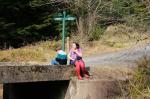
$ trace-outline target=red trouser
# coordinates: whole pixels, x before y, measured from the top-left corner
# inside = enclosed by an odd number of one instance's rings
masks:
[[[83,75],[88,78],[89,76],[89,74],[85,67],[85,65],[83,61],[84,60],[79,60],[75,62],[76,70],[77,75],[79,80],[82,80],[81,72],[82,70]]]

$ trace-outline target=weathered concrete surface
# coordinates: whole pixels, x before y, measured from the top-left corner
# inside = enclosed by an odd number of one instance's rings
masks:
[[[4,99],[64,99],[65,95],[69,85],[69,81],[47,81],[45,82],[38,82],[22,83],[12,83],[4,84],[4,95]]]
[[[65,99],[109,99],[107,98],[115,99],[115,97],[121,94],[121,90],[120,89],[117,81],[111,80],[106,80],[102,79],[100,80],[85,80],[81,81],[77,80],[71,81],[65,97]]]
[[[17,65],[4,65],[0,64],[0,83],[11,83],[28,82],[44,81],[48,81],[65,80],[69,80],[71,75],[72,75],[74,71],[74,67],[72,66],[60,66],[44,65],[31,65],[33,66],[27,65],[28,66],[22,65],[23,66]]]
[[[3,99],[3,84],[0,84],[0,99]]]

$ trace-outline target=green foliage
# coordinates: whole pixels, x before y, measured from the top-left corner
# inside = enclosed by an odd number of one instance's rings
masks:
[[[95,26],[93,30],[89,35],[89,41],[98,40],[99,40],[102,35],[103,35],[104,31],[104,29],[99,26]]]
[[[60,30],[59,30],[56,28],[60,25],[59,24],[54,22],[52,18],[53,14],[52,6],[42,5],[45,4],[47,1],[50,5],[52,3],[48,1],[38,0],[20,0],[22,1],[17,0],[13,1],[9,0],[0,0],[0,38],[2,42],[0,43],[6,43],[5,42],[11,45],[19,45],[17,46],[21,45],[17,43],[20,43],[27,42],[31,43],[30,42],[52,37],[54,38],[60,34]],[[13,40],[14,42],[11,41]],[[18,41],[19,39],[19,42]]]
[[[73,0],[63,5],[63,1],[59,2],[59,3],[54,0],[53,1],[49,0],[0,0],[0,38],[2,42],[3,43],[7,41],[8,43],[12,43],[12,41],[16,41],[14,45],[17,45],[18,39],[21,44],[25,41],[29,42],[32,40],[28,40],[32,38],[33,41],[37,41],[43,39],[51,38],[55,38],[60,39],[61,35],[60,36],[62,26],[61,22],[59,22],[53,21],[53,16],[57,16],[57,12],[61,12],[62,8],[69,7],[66,12],[77,17],[77,20],[78,26],[76,26],[76,22],[67,22],[67,27],[66,29],[68,34],[66,35],[70,36],[70,33],[74,32],[74,33],[78,31],[87,36],[88,40],[98,40],[101,36],[103,33],[103,28],[108,28],[106,27],[113,24],[124,23],[131,27],[134,27],[141,30],[148,31],[149,31],[150,27],[150,17],[149,8],[150,2],[141,0],[100,0],[102,1],[96,0]],[[2,44],[0,43],[0,45],[4,45]]]
[[[130,87],[129,85],[130,90],[129,88],[130,94],[131,96],[136,97],[142,96],[143,98],[150,97],[149,95],[150,93],[149,86],[150,88],[150,57],[146,56],[142,57],[144,58],[139,59],[139,61],[137,63],[138,66],[136,70],[133,78],[130,82]]]
[[[128,0],[128,1],[123,0],[112,0],[112,14],[117,17],[123,17],[125,15],[129,14],[131,9],[130,8],[130,2],[132,1]]]
[[[149,22],[150,18],[149,7],[150,3],[149,1],[137,0],[110,0],[112,1],[107,1],[102,5],[107,4],[100,12],[100,15],[102,15],[102,18],[99,20],[102,20],[100,24],[104,25],[105,26],[110,24],[115,24],[121,22],[118,20],[123,20],[123,22],[127,24],[129,26],[137,28],[137,29],[149,31],[150,21]],[[115,23],[114,21],[115,19]],[[105,25],[103,24],[107,24]]]

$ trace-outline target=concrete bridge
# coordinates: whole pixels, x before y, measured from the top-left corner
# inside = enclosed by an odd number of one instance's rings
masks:
[[[11,65],[5,64],[2,65],[1,63],[0,68],[0,82],[3,83],[16,83],[27,82],[48,81],[65,80],[69,80],[72,75],[74,71],[74,67],[72,66],[63,66],[57,65],[59,66],[47,65],[24,65],[14,64],[16,65],[12,64]]]
[[[44,98],[41,99],[48,99],[48,95],[48,91],[52,94],[51,97],[51,99],[59,99],[58,96],[60,97],[64,97],[64,94],[67,89],[67,87],[69,84],[70,77],[73,76],[74,72],[74,67],[72,66],[62,66],[38,65],[34,65],[14,63],[0,63],[0,77],[1,89],[0,91],[1,95],[1,99],[35,99],[34,95],[32,98],[31,93],[36,93],[37,97],[35,98],[40,99],[42,98],[38,97],[39,94],[43,94],[43,96],[47,97],[47,98],[42,97]]]
[[[115,81],[109,80],[101,80],[95,79],[79,81],[76,79],[71,79],[75,74],[74,70],[74,66],[63,66],[43,65],[36,65],[22,64],[16,63],[18,64],[8,63],[0,63],[0,91],[0,99],[104,99],[109,96],[114,96],[119,94],[120,92],[119,87],[117,87],[117,83]]]

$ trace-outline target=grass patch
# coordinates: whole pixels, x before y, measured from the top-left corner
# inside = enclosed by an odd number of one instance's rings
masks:
[[[94,42],[90,42],[87,44],[82,45],[83,49],[83,52],[84,56],[97,55],[103,54],[106,53],[119,51],[126,48],[121,47],[119,46],[123,46],[118,44],[119,45],[115,45],[119,47],[109,46],[108,44],[104,44],[106,43],[102,41],[92,41]]]
[[[59,44],[61,47],[61,41],[42,41],[37,43],[29,45],[28,45],[24,47],[16,49],[2,50],[0,52],[0,62],[32,62],[41,63],[39,62],[49,63],[51,59],[55,57],[56,54],[55,49]],[[117,48],[111,47],[107,45],[100,41],[92,41],[94,42],[89,42],[85,44],[81,44],[81,46],[83,49],[84,57],[92,55],[96,55],[98,54],[105,53],[109,52],[116,51],[120,50],[120,48]]]
[[[135,71],[134,76],[133,74],[133,78],[129,83],[129,91],[131,99],[149,99],[150,97],[150,57],[146,56],[142,57],[144,58],[139,59],[139,61],[137,63],[138,66],[136,70]]]
[[[21,48],[15,49],[11,49],[3,51],[0,51],[0,62],[47,62],[47,64],[50,60],[51,59],[55,56],[55,52],[54,50],[59,43],[60,42],[50,41],[45,41],[41,42],[34,44],[26,46]]]
[[[128,25],[123,24],[119,24],[117,25],[109,26],[105,31],[103,37],[102,35],[102,40],[106,43],[104,44],[108,44],[110,46],[118,48],[122,48],[135,45],[136,44],[139,42],[150,39],[149,33],[139,31],[131,27],[126,26]]]

